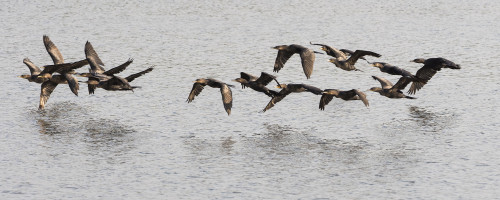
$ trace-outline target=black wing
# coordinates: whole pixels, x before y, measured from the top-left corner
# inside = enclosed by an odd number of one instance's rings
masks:
[[[324,51],[329,55],[336,58],[344,58],[346,57],[344,51],[343,53],[341,49],[340,51],[334,48],[324,44],[314,44],[310,42],[311,45],[317,45],[322,46],[322,50]]]
[[[305,90],[317,95],[321,95],[323,91],[324,90],[322,90],[319,88],[312,86],[304,84],[301,84],[301,85]]]
[[[32,75],[36,75],[40,74],[41,70],[35,65],[27,58],[25,58],[24,60],[23,58],[23,63],[29,68],[31,76]]]
[[[283,99],[292,92],[287,88],[284,88],[277,94],[273,97],[262,111],[263,112],[264,112],[272,108],[275,104],[279,102]]]
[[[322,94],[322,95],[320,100],[319,109],[324,110],[326,105],[333,99],[334,95],[326,94]]]
[[[77,96],[78,96],[78,92],[79,88],[78,80],[75,77],[68,73],[64,73],[64,76],[67,81],[70,88],[73,93]]]
[[[354,65],[357,61],[360,58],[367,55],[376,57],[380,57],[381,55],[377,53],[369,51],[359,50],[357,50],[352,54],[351,55],[347,61],[349,64]]]
[[[100,59],[98,55],[95,51],[93,47],[90,42],[87,41],[85,47],[85,54],[89,64],[91,67],[91,73],[103,73],[105,72],[104,68],[99,65],[104,65]]]
[[[257,82],[263,85],[267,85],[272,81],[276,79],[276,77],[272,75],[265,72],[262,72],[260,76],[256,81]]]
[[[191,91],[188,97],[187,102],[189,103],[193,101],[195,97],[196,96],[197,96],[201,93],[204,88],[205,85],[198,83],[194,83]]]
[[[125,67],[128,67],[133,61],[133,59],[129,58],[129,60],[122,64],[118,66],[106,71],[105,73],[104,71],[104,74],[109,76],[120,73],[121,72],[127,68]]]
[[[39,105],[39,110],[44,109],[46,103],[50,97],[51,94],[57,86],[59,84],[50,80],[43,83],[42,82],[41,89]]]
[[[254,76],[250,74],[244,72],[240,72],[240,77],[248,81],[253,81],[257,80],[257,77]]]
[[[272,71],[277,72],[279,72],[284,66],[284,65],[287,61],[295,52],[288,51],[284,50],[279,50],[275,61],[274,70]]]
[[[138,73],[133,74],[125,78],[128,82],[132,82],[134,79],[143,75],[150,72],[155,68],[153,67],[151,67],[147,69]]]
[[[47,51],[51,57],[53,61],[54,64],[60,64],[64,63],[64,60],[61,53],[55,45],[49,38],[47,35],[44,35],[43,38],[44,45]]]

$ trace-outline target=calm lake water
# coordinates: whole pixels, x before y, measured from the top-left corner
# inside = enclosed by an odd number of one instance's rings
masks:
[[[495,199],[500,195],[500,138],[499,91],[500,5],[499,1],[362,1],[126,1],[25,1],[3,2],[0,8],[2,41],[0,47],[2,96],[0,120],[0,199]],[[283,83],[305,83],[324,89],[330,88],[367,90],[379,84],[370,75],[382,76],[396,83],[398,77],[384,74],[361,61],[357,66],[364,72],[342,71],[327,61],[327,55],[317,55],[311,80],[304,77],[298,55],[293,56],[279,73],[272,72],[277,51],[269,47],[284,44],[300,44],[319,51],[319,46],[310,46],[309,42],[324,43],[339,48],[372,50],[383,56],[369,59],[394,64],[414,73],[422,66],[408,61],[415,58],[445,57],[461,65],[461,70],[442,69],[414,96],[418,99],[391,99],[366,91],[371,107],[365,108],[361,102],[335,99],[322,112],[318,108],[319,97],[310,93],[292,94],[265,113],[260,113],[270,99],[250,89],[242,89],[232,81],[241,71],[257,75],[262,71],[273,73]],[[133,65],[119,75],[127,76],[155,64],[155,71],[135,80],[132,85],[143,86],[133,92],[111,92],[100,89],[90,96],[82,82],[79,97],[72,94],[66,85],[57,86],[44,111],[37,111],[40,85],[16,77],[29,72],[22,61],[26,56],[39,66],[52,63],[41,41],[44,34],[48,34],[68,62],[84,59],[84,42],[90,41],[108,69],[134,57]],[[224,113],[219,90],[208,87],[191,103],[185,103],[195,78],[212,77],[234,85],[232,115]]]

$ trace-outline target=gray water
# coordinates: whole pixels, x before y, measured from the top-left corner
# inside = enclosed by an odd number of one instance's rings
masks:
[[[0,8],[2,41],[0,45],[1,75],[0,194],[0,199],[491,199],[498,198],[500,181],[499,93],[500,1],[387,1],[362,0],[358,1],[106,1],[26,1],[4,2]],[[271,73],[277,52],[271,46],[296,43],[319,50],[317,46],[308,45],[310,41],[341,48],[372,50],[384,56],[368,59],[394,64],[415,73],[421,65],[408,61],[420,57],[445,57],[461,65],[461,70],[442,69],[414,96],[418,99],[390,99],[368,91],[369,109],[360,102],[334,99],[323,112],[318,109],[319,97],[308,93],[292,94],[266,113],[258,113],[269,101],[268,97],[249,89],[233,88],[233,108],[230,117],[224,112],[219,90],[207,87],[191,104],[185,101],[196,78],[211,77],[230,83],[241,71],[257,75],[263,71]],[[37,111],[40,86],[16,77],[29,72],[22,60],[28,56],[38,67],[52,63],[41,42],[44,34],[48,34],[68,62],[83,59],[85,41],[91,42],[108,69],[134,57],[134,63],[120,75],[125,76],[155,65],[155,71],[135,80],[132,85],[143,86],[133,92],[111,92],[98,89],[94,95],[88,95],[84,83],[77,98],[65,85],[57,86],[44,111]],[[308,81],[301,70],[299,57],[295,54],[277,75],[281,82],[305,83],[324,89],[330,88],[366,90],[379,84],[370,75],[383,76],[394,82],[398,77],[384,74],[361,61],[357,66],[365,72],[345,72],[328,63],[326,55],[317,55],[312,77]]]

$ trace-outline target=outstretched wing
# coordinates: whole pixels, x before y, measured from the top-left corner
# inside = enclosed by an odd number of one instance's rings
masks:
[[[337,49],[324,44],[314,44],[310,42],[311,45],[318,45],[322,47],[321,49],[327,53],[327,55],[329,55],[336,58],[344,58],[346,57],[345,53],[343,53],[340,49],[340,51]]]
[[[41,89],[39,105],[39,110],[44,109],[46,103],[50,97],[51,94],[54,90],[58,84],[52,81],[47,81],[43,83],[42,82]]]
[[[284,65],[287,61],[294,53],[294,52],[283,50],[279,50],[275,61],[274,69],[273,71],[275,72],[279,72],[284,66]]]
[[[272,108],[275,104],[279,102],[283,99],[292,92],[289,89],[285,88],[279,92],[279,93],[274,96],[262,111],[263,112],[264,112]]]
[[[151,67],[145,70],[138,73],[133,74],[125,78],[128,82],[132,82],[134,79],[143,75],[150,72],[154,69],[154,66]]]
[[[23,58],[23,63],[29,68],[31,76],[32,75],[36,75],[40,74],[41,70],[35,65],[27,58],[25,58],[24,60]]]
[[[78,96],[78,92],[79,88],[78,80],[75,77],[68,73],[64,73],[64,76],[67,81],[70,88],[73,93],[77,96]]]
[[[315,52],[309,49],[305,49],[301,51],[300,54],[303,70],[307,78],[308,79],[309,79],[312,73],[315,59]]]
[[[322,95],[320,100],[319,109],[324,110],[326,105],[333,99],[334,95],[326,94],[325,93],[323,94]]]
[[[404,76],[402,76],[398,81],[392,88],[391,90],[403,90],[411,81],[412,83],[412,78]]]
[[[417,71],[415,75],[415,79],[412,84],[408,92],[410,94],[414,94],[424,86],[437,72],[439,68],[435,69],[433,66],[426,64],[424,66]]]
[[[351,90],[354,91],[362,102],[363,102],[366,107],[370,106],[369,105],[369,103],[366,97],[366,96],[367,95],[359,90],[355,89]]]
[[[389,81],[386,79],[380,77],[374,76],[372,76],[372,78],[379,81],[383,89],[391,89],[393,86],[393,84]]]
[[[305,90],[317,95],[321,95],[323,91],[324,90],[322,90],[319,88],[309,85],[304,84],[300,84],[300,86],[304,88]]]
[[[227,84],[222,84],[220,90],[222,97],[223,104],[226,111],[229,116],[231,114],[232,102],[232,93],[230,89]]]
[[[104,65],[98,56],[90,42],[87,41],[85,45],[85,54],[89,64],[91,67],[91,73],[103,73],[105,72],[104,68],[99,65]]]
[[[54,64],[60,64],[64,63],[64,60],[61,53],[55,45],[46,34],[45,36],[44,34],[43,39],[44,45],[47,51],[51,57],[53,61]]]
[[[189,103],[193,101],[196,95],[197,96],[198,96],[204,88],[205,85],[198,83],[194,83],[191,91],[189,95],[187,100],[185,100]]]
[[[254,81],[258,78],[250,74],[244,72],[240,72],[240,77],[248,81]]]
[[[104,72],[105,75],[112,76],[112,75],[117,74],[121,72],[127,68],[125,67],[128,67],[133,61],[133,59],[129,58],[129,60],[122,64],[118,66],[106,71],[107,72]]]
[[[272,81],[276,79],[276,77],[272,75],[265,72],[262,72],[260,76],[256,81],[257,82],[263,85],[267,85],[268,84]]]
[[[357,61],[360,58],[367,55],[376,57],[380,57],[381,55],[377,53],[369,51],[361,50],[356,50],[347,60],[348,63],[352,65],[354,65]]]

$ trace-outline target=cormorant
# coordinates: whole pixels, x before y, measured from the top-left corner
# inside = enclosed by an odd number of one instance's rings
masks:
[[[79,75],[90,78],[87,82],[88,86],[89,94],[93,94],[97,87],[112,91],[121,90],[132,90],[138,86],[132,86],[128,83],[134,80],[134,79],[152,71],[155,68],[151,67],[138,73],[129,76],[124,78],[114,75],[123,71],[128,66],[133,62],[133,59],[130,59],[121,65],[106,71],[104,69],[102,66],[102,62],[93,48],[90,42],[87,41],[85,48],[86,59],[91,67],[90,73],[83,73]]]
[[[347,91],[342,91],[335,89],[327,89],[322,92],[322,96],[320,100],[319,107],[322,110],[324,110],[326,105],[335,97],[342,99],[346,101],[351,100],[361,100],[364,104],[364,105],[368,107],[369,103],[364,93],[356,89],[349,90]]]
[[[360,57],[367,55],[376,57],[380,57],[381,55],[377,53],[369,51],[361,50],[356,50],[350,57],[346,59],[344,58],[333,58],[329,59],[329,62],[334,63],[336,67],[340,68],[347,71],[351,71],[353,70],[358,71],[362,71],[360,70],[355,68],[354,64],[355,64]]]
[[[323,90],[320,89],[316,87],[304,84],[281,84],[275,87],[279,88],[283,88],[282,89],[278,94],[273,97],[267,105],[262,111],[263,112],[267,111],[284,98],[291,93],[298,93],[306,91],[317,95],[321,95],[323,91]]]
[[[271,48],[279,50],[276,58],[273,72],[279,72],[284,66],[284,65],[287,61],[293,54],[297,53],[301,56],[301,61],[304,73],[306,76],[308,80],[312,74],[315,57],[315,52],[303,46],[295,44],[290,44],[292,45],[282,45],[273,47]]]
[[[260,77],[258,78],[254,76],[244,72],[240,72],[240,78],[237,78],[233,80],[240,83],[241,83],[243,90],[245,87],[249,87],[256,91],[264,93],[270,97],[272,97],[278,93],[277,91],[271,90],[266,87],[270,82],[274,80],[279,84],[276,80],[276,77],[265,72],[262,72]]]
[[[382,88],[378,87],[374,87],[370,88],[370,91],[378,92],[380,95],[385,96],[389,98],[401,98],[416,99],[413,97],[411,97],[404,94],[401,90],[408,84],[408,80],[412,79],[404,76],[400,78],[398,82],[394,85],[389,81],[383,78],[375,76],[371,76],[374,77],[372,78],[379,81],[382,87]]]
[[[415,92],[419,90],[439,71],[443,68],[457,69],[461,69],[460,65],[456,64],[455,63],[444,58],[439,57],[437,58],[431,58],[427,59],[419,58],[412,60],[412,62],[421,63],[425,65],[417,71],[412,82],[413,82],[408,92],[410,94],[415,94]]]
[[[199,95],[206,85],[207,85],[214,88],[220,88],[220,90],[224,107],[228,115],[230,115],[232,106],[232,93],[230,88],[228,87],[235,87],[232,85],[230,85],[220,81],[213,79],[209,78],[205,79],[206,78],[201,78],[195,80],[191,91],[186,101],[189,103],[193,101],[195,97]]]

